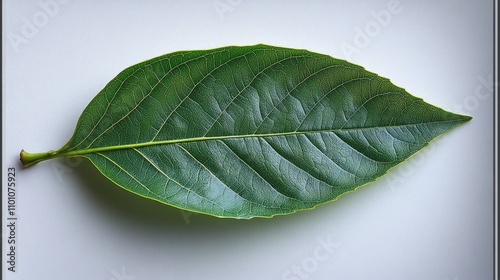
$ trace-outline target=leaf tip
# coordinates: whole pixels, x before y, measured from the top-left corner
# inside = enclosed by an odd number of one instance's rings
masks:
[[[461,123],[465,123],[473,119],[473,117],[472,116],[464,115],[458,115],[460,119],[463,122]]]

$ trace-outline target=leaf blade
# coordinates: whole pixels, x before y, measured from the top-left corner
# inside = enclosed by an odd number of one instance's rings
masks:
[[[98,94],[84,111],[68,144],[58,151],[58,155],[78,155],[86,157],[107,177],[120,186],[139,195],[187,210],[223,217],[241,218],[266,217],[308,209],[332,200],[378,178],[425,146],[433,139],[471,118],[450,113],[426,103],[394,85],[388,80],[350,63],[307,51],[259,45],[243,47],[228,47],[211,50],[180,52],[161,56],[125,69]]]

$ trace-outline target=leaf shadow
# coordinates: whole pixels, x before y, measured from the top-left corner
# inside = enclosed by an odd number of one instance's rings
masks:
[[[245,220],[219,218],[207,215],[189,212],[145,198],[136,195],[118,186],[106,178],[87,160],[82,160],[72,173],[80,182],[80,191],[84,200],[88,200],[91,207],[95,207],[98,212],[102,214],[102,219],[108,219],[114,223],[119,223],[121,227],[132,228],[141,228],[143,232],[152,234],[166,232],[185,235],[195,238],[204,238],[208,235],[218,236],[231,235],[245,236],[259,234],[267,234],[271,231],[285,232],[300,222],[299,220],[308,218],[296,213],[290,216],[278,216],[271,219],[265,218],[256,218]]]

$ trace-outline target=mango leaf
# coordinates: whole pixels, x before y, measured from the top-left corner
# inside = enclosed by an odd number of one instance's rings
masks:
[[[102,174],[121,187],[138,195],[186,210],[222,217],[238,218],[269,217],[311,208],[336,198],[374,180],[424,147],[433,139],[454,127],[467,121],[471,118],[447,112],[411,95],[388,80],[351,63],[309,51],[261,45],[240,47],[226,47],[209,50],[176,52],[158,57],[127,68],[107,84],[84,110],[68,143],[59,150],[32,154],[22,151],[21,160],[25,166],[59,156],[75,156],[88,158]]]

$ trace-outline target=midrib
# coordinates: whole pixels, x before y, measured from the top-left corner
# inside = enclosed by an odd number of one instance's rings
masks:
[[[153,141],[130,144],[116,145],[92,148],[67,151],[61,150],[56,152],[58,156],[73,156],[101,152],[125,149],[130,149],[150,146],[159,145],[177,144],[184,143],[204,141],[227,140],[233,139],[252,138],[275,137],[321,133],[334,133],[346,131],[381,129],[412,126],[434,124],[440,124],[456,122],[460,123],[465,121],[462,119],[454,119],[456,120],[437,121],[411,124],[395,125],[371,127],[353,128],[341,128],[329,130],[294,131],[290,132],[259,134],[233,135],[229,135],[205,137],[197,137],[181,139],[176,139],[157,141]]]

